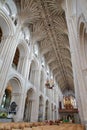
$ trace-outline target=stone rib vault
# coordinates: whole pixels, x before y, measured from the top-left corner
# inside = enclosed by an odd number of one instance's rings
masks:
[[[17,3],[20,18],[23,23],[21,24],[28,24],[31,29],[32,33],[31,34],[33,40],[33,44],[34,44],[36,40],[39,45],[41,53],[45,56],[46,61],[48,64],[53,73],[54,76],[58,82],[59,86],[60,86],[62,91],[63,91],[66,89],[74,89],[73,80],[72,66],[71,59],[69,43],[67,26],[66,22],[66,18],[65,13],[62,7],[62,0],[19,0],[15,0],[16,5]]]

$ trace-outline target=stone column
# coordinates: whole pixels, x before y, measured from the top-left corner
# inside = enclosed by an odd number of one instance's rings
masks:
[[[5,42],[3,48],[1,52],[0,57],[2,61],[1,63],[2,63],[0,67],[1,67],[0,70],[1,75],[0,78],[0,85],[1,83],[0,92],[0,98],[1,96],[0,100],[0,104],[1,104],[3,95],[4,94],[4,90],[3,85],[5,88],[4,83],[7,81],[5,79],[7,74],[8,68],[8,64],[9,64],[7,60],[8,59],[7,54],[7,49],[8,51],[7,47],[8,49],[8,44],[12,41],[13,37],[14,36],[6,36],[4,37],[3,38],[2,44],[4,42]],[[7,45],[6,46],[6,44],[7,44]],[[1,48],[2,48],[2,47],[1,46]],[[5,49],[5,47],[6,47],[6,48]],[[3,74],[3,72],[4,72],[4,73]]]
[[[57,111],[57,119],[59,119],[60,118],[59,113],[59,98],[57,97],[56,107]]]
[[[36,87],[36,91],[35,98],[32,104],[32,114],[31,119],[32,117],[31,121],[38,121],[38,116],[39,112],[38,114],[39,104],[39,93],[40,79],[40,69],[36,69],[35,72],[35,78],[34,83],[35,85],[34,86]]]
[[[34,86],[35,84],[34,85],[35,80],[35,70],[31,70],[30,75],[30,81]]]
[[[18,68],[17,67],[18,72],[20,72],[23,76],[25,78],[28,80],[30,67],[31,61],[30,53],[26,54],[28,55],[24,54],[26,55],[20,57],[19,59]],[[28,46],[27,45],[27,47],[28,47]]]
[[[26,98],[27,95],[25,90],[24,90],[21,96],[21,106],[20,110],[21,108],[20,112],[21,116],[20,114],[20,121],[23,121],[24,115],[25,106]],[[26,85],[25,86],[26,88]]]
[[[35,69],[35,74],[34,83],[35,85],[39,92],[40,84],[40,77],[41,69]]]
[[[53,107],[53,111],[52,109],[53,113],[53,117],[52,120],[55,120],[55,113],[54,104]]]
[[[40,121],[43,121],[43,102],[42,105],[39,101],[39,107],[38,112],[39,110],[38,116]],[[40,116],[40,117],[39,118],[39,116]]]
[[[5,37],[5,34],[2,38],[1,45],[0,50],[1,48],[1,52],[0,56],[2,60],[4,60],[7,54],[8,50],[8,48],[11,41],[12,44],[14,36],[12,35],[6,35]]]
[[[13,116],[13,118],[15,122],[20,121],[22,121],[23,117],[21,116],[23,116],[23,112],[21,111],[22,107],[22,103],[23,95],[22,93],[12,93],[12,98],[11,102],[15,101],[17,105],[17,111],[16,115]]]
[[[32,100],[32,105],[31,118],[31,122],[37,122],[38,120],[38,115],[39,103],[39,99],[37,94],[35,94],[35,98],[36,99]]]
[[[70,44],[71,53],[72,53],[74,54],[70,56],[72,56],[71,59],[72,57],[73,72],[75,77],[75,72],[77,77],[78,83],[78,87],[75,81],[74,83],[75,87],[75,91],[76,90],[75,92],[80,91],[79,92],[80,101],[79,99],[78,103],[80,108],[79,108],[80,110],[81,116],[82,114],[81,119],[82,123],[86,125],[87,123],[87,107],[86,109],[87,103],[87,99],[86,101],[87,97],[87,90],[85,85],[84,78],[82,70],[81,63],[82,62],[80,58],[81,53],[80,55],[79,45],[81,43],[79,43],[80,41],[78,39],[78,34],[75,33],[79,33],[77,31],[77,24],[76,17],[77,19],[76,15],[73,17],[69,16],[69,11],[68,9],[67,11],[68,7],[66,3],[66,12],[67,22],[69,34],[69,38]]]
[[[22,74],[28,81],[30,67],[31,61],[31,59],[27,56],[25,56],[24,59],[24,61],[22,69]]]
[[[48,120],[51,120],[52,118],[52,111],[51,106],[51,102],[49,100],[49,104],[48,107],[49,105],[48,110]]]
[[[46,102],[44,98],[43,105],[43,122],[45,119],[45,112]]]
[[[20,56],[19,59],[18,66],[17,67],[17,71],[21,74],[23,75],[23,70],[24,60],[24,56]]]
[[[77,48],[79,48],[75,45],[74,47],[74,44],[72,50],[71,57],[72,55],[73,69],[73,73],[75,77],[77,80],[77,81],[74,80],[75,92],[77,96],[79,91],[79,96],[80,102],[78,99],[78,105],[80,108],[79,109],[81,116],[81,120],[84,120],[84,116],[85,116],[84,110],[87,108],[84,107],[84,103],[86,106],[87,102],[84,100],[87,98],[86,95],[86,90],[83,77],[81,70],[80,62],[78,50]],[[78,44],[76,43],[80,44],[79,43],[78,41],[73,38],[72,40],[72,42]],[[71,23],[71,25],[71,30],[73,27]],[[77,49],[75,53],[75,51],[72,51],[74,50]],[[74,37],[73,34],[71,35]],[[78,86],[77,83],[75,82],[78,82]],[[76,72],[76,77],[75,75]],[[74,39],[74,42],[73,40]]]
[[[14,36],[9,36],[6,41],[4,45],[3,49],[1,53],[1,58],[2,56],[3,61],[0,71],[1,75],[0,76],[0,86],[1,84],[0,91],[0,103],[1,103],[3,95],[7,82],[6,83],[8,73],[12,63],[14,54],[16,49],[17,43],[18,45],[18,40],[20,36],[19,33],[21,31],[18,30],[15,34]],[[7,43],[7,47],[6,45]]]

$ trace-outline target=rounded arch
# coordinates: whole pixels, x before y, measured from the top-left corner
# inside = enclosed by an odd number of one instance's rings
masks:
[[[44,100],[44,99],[43,95],[41,94],[39,97],[41,101],[42,104]]]
[[[27,51],[29,51],[28,46],[24,40],[19,40],[18,46],[21,52],[22,49],[22,55],[26,55],[24,56],[28,55],[29,52]],[[23,51],[24,51],[24,52],[23,53]],[[26,52],[26,53],[25,54],[25,52]]]
[[[77,26],[77,30],[78,34],[79,34],[81,23],[85,23],[85,18],[84,14],[82,14],[78,17]]]
[[[3,36],[10,36],[11,35],[12,36],[14,34],[15,30],[13,25],[11,21],[8,17],[4,11],[5,10],[1,10],[0,13],[0,26],[2,30],[3,34]]]
[[[20,85],[20,86],[22,90],[23,81],[21,77],[16,73],[13,73],[13,72],[9,74],[7,80],[8,83],[10,79],[14,79],[18,81]]]
[[[33,111],[33,107],[35,107],[34,104],[35,106],[34,102],[35,98],[35,93],[33,89],[31,87],[27,92],[26,101],[25,99],[25,104],[24,117],[24,121],[28,122],[32,120],[31,119]]]
[[[35,93],[33,88],[30,88],[27,92],[27,93],[29,100],[34,100],[34,95]]]
[[[36,61],[34,60],[32,60],[30,65],[30,69],[28,79],[34,86],[36,85],[36,81],[38,73],[38,65]]]
[[[85,18],[83,14],[82,13],[78,20],[78,24],[77,28],[79,40],[80,45],[79,43],[79,47],[81,54],[80,52],[80,57],[82,69],[83,69],[87,68],[87,59],[86,61],[87,51],[86,53],[87,49],[86,50],[87,46],[87,42],[86,44],[87,40],[87,37],[86,39],[87,34],[86,31],[86,27]]]
[[[25,69],[24,64],[27,64],[25,63],[25,59],[28,55],[28,50],[29,52],[28,47],[28,45],[22,40],[20,40],[15,52],[15,54],[13,60],[12,66],[20,73],[24,75],[24,71]]]
[[[12,38],[10,37],[13,36],[15,32],[15,29],[12,22],[9,18],[4,10],[4,9],[1,8],[0,13],[0,26],[2,33],[2,37],[0,37],[0,43],[1,41],[0,46],[0,54],[2,51],[5,43],[8,38]]]
[[[20,55],[20,51],[19,50],[17,46],[15,54],[12,65],[13,68],[17,69],[18,64]]]
[[[14,78],[10,78],[7,82],[7,83],[4,93],[2,100],[2,103],[3,107],[7,108],[8,110],[9,108],[11,103],[14,102],[17,104],[18,108],[20,107],[21,94],[22,90],[21,84],[19,79],[16,77],[12,77]]]
[[[11,87],[12,85],[12,89],[13,93],[19,93],[20,96],[22,88],[20,81],[17,77],[13,77],[13,78],[9,80],[8,85],[9,83]]]
[[[28,84],[27,88],[25,93],[26,93],[27,96],[27,91],[31,89],[33,90],[36,95],[36,91],[37,91],[35,87],[36,86],[31,85],[33,84]]]
[[[7,83],[8,85],[11,81],[11,84],[13,84],[12,88],[13,86],[13,91],[15,89],[17,91],[21,93],[23,88],[22,87],[23,82],[22,82],[21,78],[17,75],[16,74],[12,74],[8,76]],[[13,83],[16,83],[18,87],[16,87]],[[13,81],[14,82],[12,82],[12,81]],[[18,89],[17,90],[17,88],[18,88]]]

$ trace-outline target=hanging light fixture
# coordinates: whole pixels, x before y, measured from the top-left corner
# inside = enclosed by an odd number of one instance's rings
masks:
[[[50,79],[47,79],[45,85],[48,89],[53,89],[54,85],[54,83],[53,79],[49,80]]]

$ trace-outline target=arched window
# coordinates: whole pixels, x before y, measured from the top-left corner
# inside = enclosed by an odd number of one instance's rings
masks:
[[[34,89],[29,89],[27,93],[27,95],[25,103],[24,117],[24,121],[28,122],[32,120],[31,119],[33,111],[33,107],[35,104],[33,100],[34,100],[34,96],[35,94],[33,90]]]
[[[20,43],[19,43],[16,49],[14,56],[12,65],[17,71],[18,72],[23,75],[25,74],[25,69],[26,65],[25,67],[26,61],[26,56],[28,52],[28,49],[26,44],[22,42]]]
[[[18,48],[17,47],[16,51],[13,61],[12,67],[13,66],[16,70],[18,65],[20,53]]]

